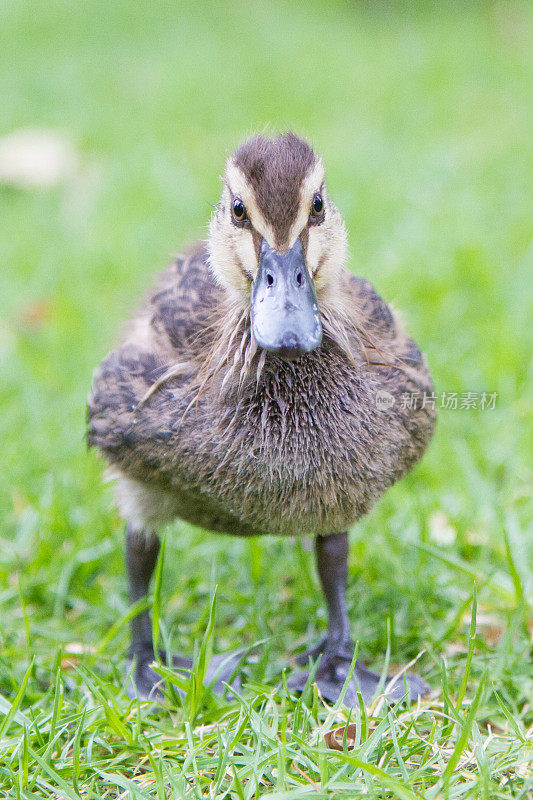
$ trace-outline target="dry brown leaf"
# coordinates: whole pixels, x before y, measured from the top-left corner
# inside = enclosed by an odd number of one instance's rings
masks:
[[[20,317],[23,326],[29,328],[36,329],[41,327],[52,319],[54,311],[53,305],[48,299],[37,299],[22,309]]]
[[[332,729],[324,735],[324,740],[328,749],[343,751],[343,741],[345,732],[346,730],[346,740],[347,750],[354,749],[357,732],[357,727],[356,723],[351,723],[346,726],[342,726],[338,728]],[[369,728],[369,734],[373,731],[375,727],[371,726]]]
[[[72,670],[79,665],[79,660],[76,656],[72,656],[67,658],[66,657],[61,660],[61,669],[64,671],[68,671]]]

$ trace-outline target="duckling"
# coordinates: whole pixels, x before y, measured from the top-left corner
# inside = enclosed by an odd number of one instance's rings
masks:
[[[256,136],[244,142],[227,161],[221,197],[210,222],[208,238],[176,258],[131,321],[120,343],[97,368],[88,402],[88,442],[104,455],[115,483],[116,505],[126,524],[126,562],[132,603],[146,596],[159,551],[158,529],[178,517],[208,530],[239,535],[314,536],[318,573],[329,613],[325,639],[296,659],[302,667],[321,656],[314,677],[325,699],[337,700],[355,653],[346,603],[348,529],[420,459],[434,431],[435,411],[426,397],[434,391],[426,360],[396,316],[367,281],[346,270],[346,227],[326,188],[323,162],[305,140],[290,132],[271,138]],[[150,615],[144,610],[130,624],[134,690],[143,698],[155,696],[159,677],[150,667],[154,659]],[[377,689],[380,678],[357,661],[344,702],[355,703],[357,689],[369,700]],[[392,698],[402,697],[407,683],[412,699],[425,695],[429,686],[417,675],[408,673],[388,689]],[[217,658],[209,674],[227,680],[237,660]],[[309,673],[303,669],[292,674],[289,684],[295,691],[303,688]],[[177,668],[190,667],[190,660],[175,656]]]

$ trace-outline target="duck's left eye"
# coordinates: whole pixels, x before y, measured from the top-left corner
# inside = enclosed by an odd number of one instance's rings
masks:
[[[322,195],[317,192],[313,197],[311,213],[314,217],[320,216],[322,212],[324,207]]]
[[[235,221],[240,222],[244,222],[247,218],[246,208],[245,208],[244,204],[240,198],[236,197],[233,201],[232,212],[233,217]]]

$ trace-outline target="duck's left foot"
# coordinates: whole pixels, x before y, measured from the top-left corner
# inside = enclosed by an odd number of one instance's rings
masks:
[[[353,647],[346,645],[332,651],[323,643],[297,659],[298,663],[304,663],[304,656],[315,658],[322,654],[314,679],[324,699],[332,703],[338,700],[349,672],[353,656]],[[388,676],[380,691],[385,692],[388,699],[395,701],[403,699],[415,701],[427,694],[430,690],[429,685],[417,675],[407,671],[394,680],[394,676]],[[365,704],[369,704],[376,695],[382,677],[356,662],[352,677],[344,697],[344,705],[354,707],[358,702],[356,693],[361,692]],[[288,687],[295,691],[303,691],[310,674],[306,671],[300,671],[293,674],[288,681]]]
[[[314,678],[324,698],[333,703],[338,700],[350,670],[354,652],[350,636],[350,627],[346,605],[346,589],[348,546],[347,532],[326,536],[318,536],[315,541],[318,571],[328,608],[328,625],[327,634],[320,644],[297,658],[297,663],[306,666],[310,659],[314,661],[321,656]],[[361,693],[365,704],[371,703],[378,690],[385,691],[388,698],[394,701],[407,697],[414,701],[428,693],[430,688],[424,680],[412,673],[404,673],[395,679],[389,675],[382,686],[379,676],[357,662],[344,698],[344,704],[351,707],[357,704],[357,691]],[[307,670],[293,673],[288,682],[289,689],[303,691],[309,677]]]

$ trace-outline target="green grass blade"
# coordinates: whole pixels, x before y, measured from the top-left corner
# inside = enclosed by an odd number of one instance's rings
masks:
[[[105,651],[108,646],[113,640],[121,629],[132,619],[150,607],[151,602],[149,598],[142,598],[129,607],[127,612],[123,615],[112,625],[96,647],[95,652],[99,654]]]
[[[142,800],[154,800],[151,796],[141,789],[141,787],[136,784],[124,775],[102,771],[99,770],[99,775],[111,785],[118,787],[127,792],[131,793],[132,798]]]
[[[17,717],[19,707],[25,694],[28,682],[33,670],[34,660],[33,658],[26,672],[16,696],[11,704],[3,697],[8,707],[8,709],[0,728],[0,739],[6,733],[13,719]],[[25,717],[23,722],[18,724],[24,724],[26,721]],[[2,707],[0,705],[0,711],[3,711]]]
[[[57,771],[34,750],[29,746],[29,752],[32,757],[37,763],[43,771],[47,773],[50,778],[54,780],[57,785],[64,793],[69,800],[80,800],[80,796],[62,777]]]
[[[214,630],[216,607],[216,601],[217,587],[215,586],[210,606],[208,619],[197,656],[191,672],[191,722],[195,719],[202,702],[206,689],[204,683],[207,670],[212,653],[212,639]]]
[[[485,678],[484,676],[479,685],[473,701],[469,708],[464,720],[463,726],[451,756],[442,775],[441,785],[447,788],[451,776],[455,769],[463,752],[467,745],[475,719],[478,707],[480,703],[485,684]]]
[[[352,765],[360,769],[364,772],[381,781],[383,785],[395,793],[395,796],[400,800],[424,800],[423,796],[375,765],[365,762],[354,756],[339,752],[335,752],[334,757]]]
[[[474,581],[472,600],[472,607],[470,627],[468,644],[467,655],[464,671],[457,698],[456,707],[457,712],[460,713],[462,702],[465,694],[470,673],[475,644],[477,620],[477,595],[476,584]]]
[[[493,685],[493,692],[501,709],[509,724],[521,742],[525,745],[532,744],[526,738],[517,721],[499,693]]]
[[[154,595],[152,611],[152,638],[154,658],[158,658],[159,627],[161,614],[161,597],[166,541],[166,536],[163,536],[155,570],[154,587]]]

